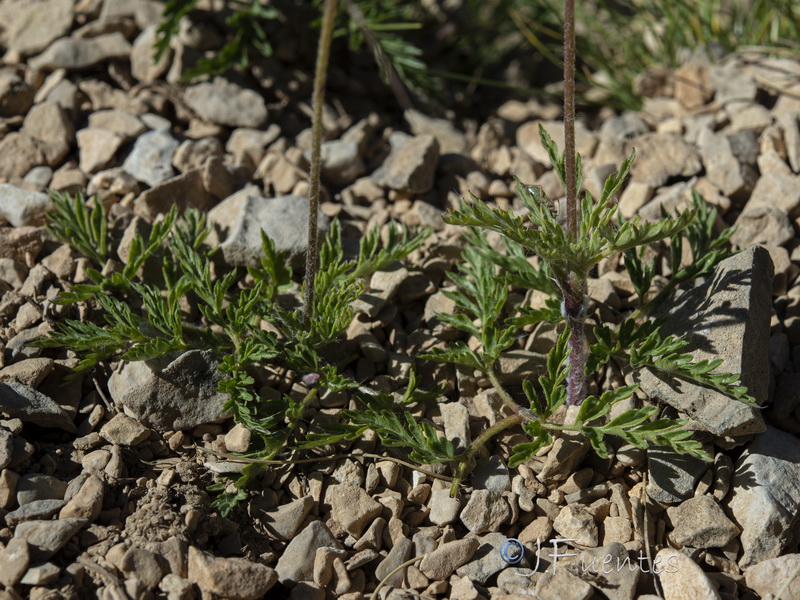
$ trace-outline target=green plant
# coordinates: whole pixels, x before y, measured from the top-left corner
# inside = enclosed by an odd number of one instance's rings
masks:
[[[179,217],[174,206],[166,218],[155,224],[147,240],[137,235],[132,244],[125,268],[108,276],[90,267],[85,270],[92,283],[75,285],[57,300],[62,303],[85,302],[100,309],[101,320],[64,320],[50,336],[36,342],[39,347],[69,348],[82,357],[76,372],[87,371],[102,361],[117,359],[126,361],[149,360],[171,352],[197,348],[212,349],[221,361],[220,368],[226,376],[218,388],[230,396],[224,408],[256,435],[247,456],[267,460],[274,458],[290,439],[308,406],[324,389],[333,392],[360,386],[340,373],[343,365],[329,364],[321,355],[325,347],[341,337],[353,318],[352,302],[364,291],[364,279],[420,247],[431,230],[414,231],[394,223],[385,230],[385,245],[377,228],[362,237],[358,258],[345,260],[339,223],[335,220],[321,250],[313,312],[315,318],[306,324],[300,309],[288,310],[279,303],[279,295],[292,286],[292,272],[272,241],[262,232],[263,257],[259,266],[246,268],[246,280],[237,268],[212,276],[221,266],[212,262],[216,251],[204,243],[210,231],[201,212],[189,210]],[[90,212],[81,198],[68,201],[61,197],[54,205],[50,228],[57,237],[90,257],[100,258],[109,241],[96,235],[103,209],[99,206]],[[286,394],[277,399],[261,399],[255,392],[251,367],[267,363],[288,367],[300,374],[308,392],[301,400]],[[220,494],[215,504],[225,513],[242,497],[245,484],[262,465],[253,463],[245,469],[232,492]],[[162,271],[164,290],[142,278],[140,267],[158,252],[166,253]],[[181,307],[187,302],[194,302],[201,319],[189,322]],[[430,437],[429,426],[409,433],[423,445]],[[387,435],[399,435],[394,423],[386,421]],[[269,332],[261,327],[262,321],[272,324]],[[410,385],[409,398],[415,393],[415,384]]]

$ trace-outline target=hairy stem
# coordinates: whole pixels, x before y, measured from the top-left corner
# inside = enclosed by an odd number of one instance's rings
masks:
[[[326,0],[318,50],[312,102],[312,138],[309,195],[308,246],[306,261],[306,282],[303,315],[305,325],[309,326],[313,316],[314,296],[314,285],[318,260],[318,219],[320,188],[322,121],[324,91],[329,60],[337,0]]]
[[[574,0],[564,0],[565,11],[564,24],[564,114],[565,136],[564,150],[567,215],[567,232],[573,243],[578,241],[579,224],[576,156],[575,145],[575,17]],[[568,343],[570,347],[569,365],[570,369],[567,381],[567,406],[578,405],[583,402],[586,392],[586,380],[584,372],[587,352],[583,320],[585,305],[585,277],[570,271],[561,285],[564,298],[564,314],[571,331]]]
[[[497,421],[493,426],[488,428],[477,438],[472,442],[466,452],[459,457],[459,461],[454,474],[453,481],[450,492],[450,497],[456,497],[460,483],[470,462],[477,452],[491,439],[498,433],[515,425],[522,423],[526,419],[520,414],[515,414]]]

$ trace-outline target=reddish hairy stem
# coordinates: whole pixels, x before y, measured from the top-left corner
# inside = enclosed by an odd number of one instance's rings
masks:
[[[305,326],[309,326],[313,316],[314,296],[314,286],[318,260],[318,220],[320,189],[321,157],[322,118],[324,95],[337,0],[326,0],[319,42],[312,100],[312,136],[309,195],[308,246],[306,261],[306,282],[303,313]]]

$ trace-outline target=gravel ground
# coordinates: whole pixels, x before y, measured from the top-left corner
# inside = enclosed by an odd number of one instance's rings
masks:
[[[242,224],[257,222],[301,265],[307,215],[308,79],[282,71],[285,80],[255,68],[253,80],[216,78],[184,86],[177,81],[212,32],[187,26],[163,62],[148,61],[160,10],[156,2],[44,0],[34,6],[0,2],[6,54],[0,74],[0,433],[0,599],[370,598],[380,581],[379,598],[635,599],[755,598],[800,598],[800,523],[800,285],[800,241],[800,61],[745,55],[644,74],[637,85],[648,95],[642,112],[588,114],[577,126],[577,146],[584,159],[584,185],[594,193],[634,146],[638,158],[618,201],[623,215],[651,219],[686,206],[694,188],[719,210],[718,230],[736,224],[733,244],[744,251],[721,264],[714,276],[677,294],[664,312],[670,333],[690,336],[699,358],[724,358],[723,369],[739,373],[764,410],[755,410],[703,388],[610,364],[592,386],[641,384],[633,403],[661,401],[674,416],[685,416],[713,458],[711,465],[665,452],[617,445],[609,459],[597,458],[584,440],[566,435],[512,472],[505,467],[510,447],[525,438],[513,429],[486,447],[457,498],[449,498],[448,467],[413,470],[369,436],[310,462],[270,467],[254,482],[249,498],[225,519],[210,509],[209,483],[243,466],[225,455],[246,450],[250,434],[223,414],[215,358],[198,350],[150,363],[113,364],[67,382],[78,360],[69,349],[43,350],[26,345],[86,308],[53,304],[58,293],[85,280],[89,260],[56,240],[42,225],[50,190],[95,194],[108,208],[113,251],[107,270],[126,262],[131,240],[174,204],[205,210],[227,263],[245,265],[260,252]],[[346,372],[378,391],[402,390],[414,365],[425,386],[446,383],[447,395],[415,412],[464,445],[502,416],[502,402],[477,374],[413,358],[459,338],[435,313],[455,310],[442,291],[464,245],[460,229],[444,225],[440,214],[470,192],[503,208],[520,208],[513,194],[513,174],[559,197],[559,183],[537,138],[541,122],[561,146],[560,107],[533,101],[504,103],[483,123],[436,119],[408,110],[401,119],[334,75],[325,124],[323,227],[340,218],[348,249],[366,229],[394,220],[435,229],[428,241],[399,265],[374,275],[340,350],[355,356]],[[556,332],[546,323],[526,330],[499,362],[503,380],[512,390],[540,373]],[[616,320],[636,299],[617,261],[605,261],[588,287],[602,319]],[[264,369],[257,381],[259,395],[306,392],[296,373]],[[352,402],[342,394],[323,396],[303,418],[311,426]],[[538,298],[513,292],[511,298],[535,306]],[[507,554],[515,542],[525,551],[519,562]]]

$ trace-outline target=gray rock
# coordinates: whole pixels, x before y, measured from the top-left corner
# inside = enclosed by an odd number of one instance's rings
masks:
[[[757,87],[753,77],[744,72],[736,64],[712,65],[709,70],[709,83],[716,91],[714,99],[717,103],[728,104],[736,102],[749,102],[756,99]]]
[[[762,247],[754,247],[722,262],[708,280],[680,290],[655,311],[654,317],[666,317],[667,321],[661,329],[662,336],[686,337],[691,344],[681,352],[691,352],[696,360],[724,360],[717,372],[741,373],[741,382],[760,406],[766,401],[770,374],[768,354],[769,343],[773,268],[769,252]],[[698,422],[708,431],[716,435],[745,435],[764,431],[764,422],[760,411],[710,388],[647,369],[640,369],[634,373],[634,378],[651,398],[665,402]]]
[[[0,76],[0,117],[7,118],[26,114],[33,104],[35,96],[35,89],[21,78],[14,74],[10,73],[5,73]]]
[[[196,208],[202,211],[206,211],[216,204],[217,199],[205,189],[201,169],[195,169],[182,174],[154,184],[150,189],[144,191],[134,202],[134,213],[151,221],[160,213],[167,214],[173,205],[178,205],[179,209]]]
[[[423,558],[419,565],[419,569],[427,578],[435,581],[446,580],[453,572],[472,558],[480,544],[477,538],[471,537],[463,539],[457,539],[443,544]]]
[[[476,488],[491,490],[502,492],[507,491],[511,489],[511,482],[507,465],[500,456],[491,456],[487,458],[477,460],[476,465],[472,472],[470,477],[472,485]]]
[[[378,581],[382,581],[387,585],[397,587],[401,587],[405,577],[406,569],[401,569],[387,579],[387,576],[399,566],[410,558],[413,547],[412,541],[405,537],[402,537],[395,541],[393,546],[386,557],[380,562],[375,570],[375,576]]]
[[[139,181],[145,183],[151,187],[174,176],[175,173],[171,165],[173,155],[179,144],[167,131],[151,131],[140,136],[135,143],[133,149],[124,162],[122,168]]]
[[[12,459],[14,445],[13,444],[13,436],[10,432],[0,428],[0,470],[3,469],[9,465]]]
[[[0,383],[0,410],[13,418],[18,418],[25,422],[32,423],[44,427],[61,429],[70,433],[76,433],[77,429],[68,412],[47,396],[25,385],[13,382]]]
[[[787,214],[779,209],[761,206],[742,213],[735,222],[736,231],[731,238],[731,242],[734,247],[741,249],[760,244],[783,245],[794,239],[794,230]]]
[[[256,510],[252,513],[255,518],[259,519],[267,530],[279,540],[291,540],[299,528],[314,506],[315,503],[312,495],[306,495],[290,503],[280,505],[277,509],[268,511],[260,510]]]
[[[429,502],[430,512],[428,517],[431,522],[437,525],[443,526],[455,522],[458,516],[461,506],[460,499],[450,497],[449,489],[437,489],[432,491]]]
[[[604,120],[600,128],[599,132],[600,138],[615,139],[629,139],[649,132],[649,127],[637,113],[630,111],[625,111],[620,115],[616,115]]]
[[[20,582],[22,585],[41,586],[48,584],[57,579],[61,571],[61,568],[50,562],[30,567]]]
[[[25,540],[15,537],[9,540],[5,548],[0,551],[0,565],[4,565],[0,572],[0,583],[9,588],[15,586],[22,578],[25,573],[28,569],[30,562],[30,549],[28,544]]]
[[[30,60],[29,64],[32,68],[40,70],[53,70],[63,68],[69,70],[76,70],[85,69],[110,60],[119,59],[128,59],[131,51],[131,45],[120,32],[115,32],[91,38],[83,38],[67,37],[59,39],[50,45],[45,52]]]
[[[729,138],[715,134],[708,129],[704,129],[700,135],[698,141],[700,154],[704,164],[709,181],[716,185],[725,196],[732,197],[747,195],[753,188],[757,176],[753,168],[741,163],[735,155]]]
[[[455,129],[451,120],[433,118],[413,109],[409,109],[404,112],[404,117],[411,128],[413,135],[417,136],[429,134],[436,138],[441,154],[463,154],[466,148],[466,135],[462,132]]]
[[[187,89],[184,95],[185,102],[203,118],[208,121],[231,127],[259,127],[267,120],[267,109],[263,97],[259,94],[252,90],[245,89],[220,77],[216,77],[212,82],[199,83]]]
[[[153,63],[154,47],[157,37],[157,25],[152,25],[145,28],[139,35],[133,43],[130,56],[131,60],[131,75],[137,80],[143,83],[151,83],[157,79],[161,78],[167,71],[170,65],[170,60],[173,52],[171,48],[167,50],[158,62]]]
[[[302,266],[307,248],[308,199],[300,196],[282,196],[270,199],[264,198],[255,186],[249,186],[229,197],[209,212],[208,222],[218,228],[224,241],[221,246],[225,259],[229,264],[237,266],[258,266],[262,256],[261,229],[271,238],[279,252],[287,252],[290,262],[295,269]],[[318,228],[320,240],[329,231],[329,219],[320,211],[318,218]]]
[[[365,313],[374,319],[384,307],[395,295],[400,286],[408,276],[408,270],[396,263],[383,270],[373,273],[370,278],[369,289],[352,304],[355,311]]]
[[[768,173],[761,176],[756,184],[751,196],[744,209],[742,214],[748,214],[759,209],[774,208],[784,213],[791,219],[800,216],[800,175],[789,175],[781,173]]]
[[[103,425],[100,431],[100,436],[110,443],[125,446],[135,446],[147,440],[150,434],[150,430],[134,419],[124,414],[120,413]]]
[[[777,558],[762,561],[745,570],[745,580],[747,587],[753,590],[762,598],[767,598],[770,594],[774,597],[778,597],[779,592],[783,591],[782,599],[800,598],[800,579],[796,575],[800,565],[800,554],[788,554]],[[784,589],[784,585],[791,578],[791,582],[788,587]]]
[[[135,139],[148,131],[146,125],[136,116],[127,110],[116,108],[102,110],[94,112],[89,115],[88,122],[89,128],[105,130],[116,134],[126,141]]]
[[[57,102],[47,101],[33,106],[25,118],[21,132],[42,142],[42,150],[48,165],[52,167],[58,166],[70,151],[75,137],[74,126],[64,109]]]
[[[578,578],[565,568],[555,568],[547,571],[540,577],[536,586],[536,598],[539,600],[588,600],[593,594],[592,587],[587,583]]]
[[[68,518],[84,518],[93,523],[98,517],[102,509],[104,497],[104,484],[102,480],[95,475],[89,475],[72,496],[68,493],[65,497],[69,500],[59,514],[59,518],[63,519]]]
[[[648,452],[648,477],[647,494],[654,500],[667,504],[675,504],[692,496],[697,482],[708,469],[708,464],[699,459],[686,455],[680,455],[669,449],[661,449],[653,447]]]
[[[439,404],[439,408],[443,421],[445,437],[452,442],[455,448],[461,451],[465,451],[471,442],[469,423],[469,415],[466,406],[458,402],[447,402]],[[485,487],[475,483],[475,476],[473,472],[472,478],[473,484],[477,487]]]
[[[740,534],[740,530],[726,515],[713,496],[703,495],[686,500],[676,507],[667,508],[667,514],[674,526],[674,530],[668,535],[670,540],[677,548],[689,546],[695,548],[723,548]]]
[[[237,600],[256,600],[262,598],[274,585],[277,579],[276,572],[270,567],[240,558],[223,558],[214,556],[190,546],[188,556],[188,580],[197,584],[204,594],[212,594]]]
[[[556,439],[537,478],[542,482],[547,483],[562,481],[568,478],[576,469],[588,453],[590,446],[587,440],[579,434],[565,432],[562,436]]]
[[[322,143],[321,150],[321,176],[324,181],[338,187],[343,187],[349,185],[364,173],[366,168],[358,152],[358,145],[352,141],[335,140]]]
[[[598,545],[599,535],[598,527],[592,515],[584,508],[578,505],[569,505],[562,508],[553,523],[554,529],[566,539],[575,541],[578,545],[590,547],[595,547]]]
[[[767,431],[758,435],[748,446],[737,462],[728,503],[729,512],[742,530],[741,541],[743,553],[739,563],[743,569],[765,560],[775,558],[797,543],[800,534],[798,530],[800,510],[800,441],[793,435],[768,426]]]
[[[365,527],[372,521],[380,515],[383,509],[383,505],[372,499],[361,487],[346,484],[331,486],[327,492],[331,507],[331,517],[349,533],[356,538],[360,537]]]
[[[66,503],[63,499],[43,499],[41,500],[36,500],[23,504],[16,510],[8,513],[5,517],[6,526],[14,527],[18,524],[26,521],[39,520],[46,520],[57,514]]]
[[[15,530],[15,537],[24,539],[29,543],[31,560],[35,562],[46,560],[58,552],[88,521],[84,519],[64,519],[55,521],[31,521],[20,523]]]
[[[108,385],[113,400],[125,407],[126,412],[145,425],[160,432],[189,429],[201,424],[220,421],[230,416],[222,410],[229,395],[217,392],[218,382],[225,377],[217,368],[217,363],[211,351],[191,350],[181,354],[172,353],[151,361],[125,363],[111,375]]]
[[[636,159],[631,174],[631,180],[648,184],[655,188],[662,186],[670,179],[676,177],[688,178],[699,173],[702,168],[702,163],[700,157],[694,147],[684,141],[678,135],[654,133],[647,133],[633,139],[629,144],[637,150]]]
[[[51,208],[50,201],[47,194],[23,188],[7,183],[0,183],[0,216],[6,220],[14,227],[19,227],[37,224],[42,218],[45,212]]]
[[[117,151],[123,143],[123,138],[114,132],[103,129],[91,127],[77,131],[76,136],[80,160],[79,165],[82,172],[86,174],[91,174],[111,166]]]
[[[496,532],[478,536],[479,545],[469,562],[456,569],[458,576],[467,577],[471,580],[483,585],[494,575],[508,566],[501,553],[501,547],[508,538],[504,534]],[[527,561],[524,557],[515,567],[528,567]]]
[[[472,493],[460,515],[461,522],[473,533],[479,534],[486,532],[496,531],[511,515],[511,510],[501,492],[485,489],[475,489]]]
[[[279,581],[283,584],[289,584],[301,581],[312,581],[315,555],[318,548],[331,547],[343,550],[342,545],[334,536],[325,524],[320,521],[313,521],[298,534],[292,540],[285,549],[275,568]]]
[[[52,499],[63,500],[68,484],[51,475],[36,473],[27,473],[20,478],[16,486],[17,501],[20,506],[39,500],[47,500]]]
[[[44,143],[22,132],[12,132],[5,135],[0,142],[0,177],[11,178],[22,178],[32,169],[46,163],[46,159],[44,151]],[[1,212],[5,204],[5,201],[0,207]],[[40,193],[31,191],[27,193]],[[23,224],[33,224],[27,222]]]
[[[411,137],[400,132],[394,132],[390,137],[391,152],[384,162],[371,176],[373,181],[381,186],[409,193],[425,193],[433,187],[435,171],[440,153],[439,144],[433,136],[429,135]]]
[[[46,49],[52,42],[69,33],[74,15],[72,0],[48,0],[41,2],[14,5],[13,14],[7,33],[8,39],[7,47],[11,51],[16,51],[23,55],[30,55],[38,53]]]
[[[654,560],[653,572],[657,572],[662,586],[665,600],[681,600],[691,598],[702,598],[708,600],[720,600],[720,596],[717,591],[715,586],[697,563],[681,552],[670,548],[665,548],[658,552]]]
[[[556,144],[560,152],[564,152],[564,125],[562,121],[533,121],[524,124],[518,128],[516,135],[517,146],[535,161],[544,165],[550,165],[547,151],[541,144],[539,128],[540,123]],[[592,156],[597,145],[597,137],[580,121],[575,122],[575,138],[576,150],[582,157],[584,161]]]
[[[617,541],[599,548],[586,550],[581,553],[576,564],[570,565],[570,571],[575,575],[585,580],[602,593],[610,600],[633,600],[636,595],[637,585],[642,572],[637,564],[636,560],[630,560],[629,554],[624,545]]]

